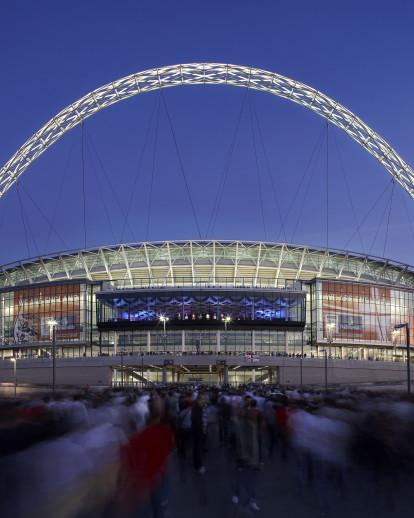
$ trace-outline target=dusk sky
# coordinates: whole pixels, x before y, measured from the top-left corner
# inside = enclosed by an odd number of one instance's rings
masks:
[[[414,265],[414,201],[379,163],[346,134],[331,124],[327,132],[325,119],[307,109],[279,97],[232,86],[199,85],[177,87],[138,95],[109,107],[86,120],[82,131],[78,125],[38,158],[21,176],[19,189],[15,185],[0,200],[0,265],[43,254],[124,242],[191,239],[264,240],[348,249]],[[237,64],[278,73],[315,88],[349,109],[385,139],[412,168],[414,164],[414,102],[411,98],[414,81],[414,4],[409,0],[386,0],[216,1],[55,1],[3,0],[1,11],[0,55],[1,59],[1,166],[52,117],[79,98],[105,84],[137,72],[167,65],[204,62]],[[221,201],[215,217],[214,206],[217,195]],[[199,231],[190,205],[194,205]],[[225,174],[224,189],[218,191]]]

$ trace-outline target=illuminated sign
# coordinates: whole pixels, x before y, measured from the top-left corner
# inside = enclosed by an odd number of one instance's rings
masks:
[[[49,322],[53,319],[57,324],[55,330],[57,340],[74,339],[80,339],[80,284],[68,284],[67,285],[49,286],[24,289],[19,289],[14,292],[14,343],[31,343],[51,340],[51,328]]]

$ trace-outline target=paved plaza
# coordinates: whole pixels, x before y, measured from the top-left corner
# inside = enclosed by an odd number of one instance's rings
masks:
[[[282,460],[278,451],[274,459],[265,461],[263,471],[257,472],[257,500],[260,510],[256,512],[249,509],[246,501],[241,498],[239,504],[233,504],[229,481],[229,465],[225,450],[219,447],[217,430],[213,430],[209,437],[209,450],[205,456],[206,473],[202,475],[194,474],[189,459],[184,474],[180,473],[177,457],[173,459],[169,504],[164,518],[230,518],[248,518],[254,516],[270,517],[305,518],[334,517],[339,518],[386,518],[390,517],[409,518],[413,516],[409,478],[404,480],[404,474],[398,481],[390,478],[377,477],[374,473],[355,466],[345,476],[344,491],[340,494],[334,494],[333,486],[328,480],[319,492],[311,486],[298,490],[295,461],[293,454]],[[150,506],[146,506],[139,514],[139,518],[152,517]]]

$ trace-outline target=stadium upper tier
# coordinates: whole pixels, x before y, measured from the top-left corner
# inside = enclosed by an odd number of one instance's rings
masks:
[[[283,287],[295,280],[308,280],[318,277],[370,282],[410,288],[414,288],[414,267],[387,259],[346,251],[301,245],[253,241],[199,240],[120,244],[108,246],[82,249],[41,256],[20,261],[0,267],[0,289],[4,289],[40,283],[63,281],[85,278],[91,281],[105,281],[105,289],[124,289],[128,288],[174,286],[232,286]]]

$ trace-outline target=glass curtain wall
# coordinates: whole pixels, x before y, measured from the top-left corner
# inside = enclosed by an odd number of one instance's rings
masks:
[[[51,322],[55,322],[56,343],[59,355],[72,354],[76,355],[80,345],[90,341],[93,316],[93,310],[90,298],[90,292],[86,283],[65,283],[38,285],[33,287],[17,288],[13,291],[5,291],[0,294],[0,345],[3,351],[17,349],[19,357],[48,357],[52,343]]]
[[[304,322],[306,317],[304,294],[300,291],[281,292],[269,289],[261,290],[175,290],[169,288],[164,290],[139,291],[106,292],[98,295],[97,306],[98,322],[114,322],[131,321],[138,322],[155,321],[162,315],[167,317],[172,321],[219,321],[225,316],[230,316],[233,321],[279,321]]]
[[[326,345],[331,340],[332,349],[335,356],[349,359],[380,360],[387,361],[402,359],[405,350],[406,338],[404,329],[394,338],[392,333],[395,325],[408,322],[411,332],[411,343],[413,343],[414,307],[414,295],[413,291],[372,284],[329,280],[317,280],[312,287],[312,322],[316,310],[317,331],[316,335],[317,343]],[[332,331],[327,330],[330,325]]]

